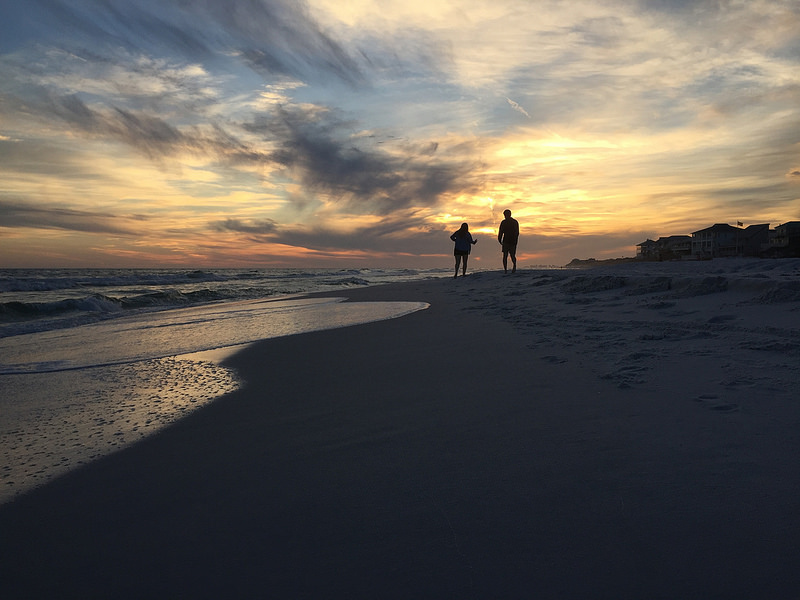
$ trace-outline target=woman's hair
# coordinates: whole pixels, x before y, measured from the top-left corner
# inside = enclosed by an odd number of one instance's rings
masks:
[[[464,222],[456,233],[457,237],[467,237],[465,236],[469,233],[468,224],[469,223]]]

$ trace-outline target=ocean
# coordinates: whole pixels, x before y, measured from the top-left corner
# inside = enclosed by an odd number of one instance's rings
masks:
[[[397,269],[355,269],[351,270],[321,269],[302,270],[290,269],[0,269],[0,338],[33,332],[70,327],[138,314],[244,300],[260,300],[277,297],[445,276],[452,272],[448,269],[423,270]]]
[[[163,269],[0,269],[0,504],[64,472],[130,444],[154,432],[200,406],[239,387],[237,374],[219,364],[222,358],[244,345],[261,339],[346,326],[401,316],[426,307],[423,303],[392,302],[370,303],[341,302],[341,298],[307,298],[308,293],[448,276],[450,269],[419,271],[413,270]]]

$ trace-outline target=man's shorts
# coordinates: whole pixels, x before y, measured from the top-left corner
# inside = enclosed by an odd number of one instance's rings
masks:
[[[517,245],[516,243],[510,244],[512,243],[507,243],[503,242],[502,245],[502,249],[503,253],[506,253],[515,254]]]

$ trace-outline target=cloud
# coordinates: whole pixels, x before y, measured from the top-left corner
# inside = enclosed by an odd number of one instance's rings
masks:
[[[114,106],[91,107],[76,95],[58,95],[50,94],[39,100],[39,112],[42,116],[51,115],[59,118],[83,134],[102,139],[111,139],[129,146],[152,160],[160,160],[187,152],[232,164],[263,163],[267,157],[264,153],[244,142],[215,122],[206,123],[204,129],[197,125],[189,125],[181,128],[158,116],[141,111],[134,111]]]
[[[179,55],[192,61],[201,59],[213,62],[222,54],[237,54],[253,69],[264,74],[307,78],[313,74],[336,78],[352,86],[365,82],[359,64],[342,45],[321,29],[310,14],[306,3],[295,0],[227,0],[223,2],[212,0],[144,0],[134,3],[123,0],[110,0],[82,5],[61,0],[30,0],[39,4],[40,18],[59,28],[65,44],[75,48],[85,47],[88,40],[115,53],[121,48],[133,53]]]
[[[306,2],[292,0],[271,0],[255,3],[248,0],[234,0],[223,3],[212,0],[196,0],[190,4],[193,9],[199,9],[208,14],[214,22],[219,23],[253,68],[271,74],[282,74],[302,78],[308,75],[309,68],[319,75],[327,77],[334,76],[351,85],[356,85],[364,82],[364,77],[358,64],[338,41],[322,30],[318,24],[311,16]]]
[[[528,112],[520,105],[516,102],[507,97],[506,98],[508,103],[513,109],[527,117],[529,119],[531,118]]]
[[[110,214],[70,209],[59,207],[37,207],[20,202],[8,201],[0,199],[0,227],[14,228],[57,229],[81,232],[126,235],[135,235],[137,231],[119,224],[125,220]]]
[[[278,229],[277,223],[271,219],[263,219],[255,221],[250,224],[246,223],[239,219],[235,218],[229,218],[223,221],[218,221],[211,223],[211,229],[218,232],[234,232],[263,235],[275,233]]]
[[[37,113],[41,118],[55,117],[66,123],[71,130],[100,139],[111,139],[129,146],[150,159],[157,161],[187,153],[234,166],[252,166],[264,169],[280,168],[288,177],[304,186],[304,193],[288,196],[301,199],[299,207],[311,197],[319,196],[344,208],[361,213],[388,214],[412,205],[433,206],[449,193],[460,193],[476,188],[472,172],[476,165],[469,148],[451,148],[444,153],[442,143],[434,140],[415,143],[395,139],[391,153],[368,137],[363,139],[353,133],[359,130],[356,122],[332,116],[333,112],[323,107],[294,105],[266,107],[269,111],[242,124],[211,119],[202,126],[190,123],[180,127],[157,115],[112,105],[89,104],[78,95],[43,92],[30,106],[37,106]]]
[[[120,108],[102,111],[91,108],[76,95],[62,96],[52,95],[45,103],[53,114],[85,133],[109,137],[125,143],[135,148],[151,158],[172,154],[176,148],[196,145],[194,141],[175,127],[160,118],[144,114],[139,114]]]
[[[471,173],[476,164],[474,159],[462,156],[451,158],[441,157],[441,144],[435,141],[401,147],[394,154],[369,146],[368,142],[349,135],[355,123],[335,118],[320,108],[277,107],[272,114],[242,125],[243,131],[261,135],[260,145],[245,143],[234,133],[214,123],[203,132],[196,127],[181,129],[156,116],[118,108],[91,108],[76,95],[52,96],[47,101],[48,111],[88,135],[110,138],[129,145],[147,157],[156,160],[186,152],[201,154],[231,164],[281,168],[291,178],[302,184],[305,190],[304,198],[315,194],[351,210],[363,213],[388,214],[413,205],[433,206],[447,194],[464,192],[476,187]]]
[[[91,167],[81,162],[78,155],[68,149],[39,141],[9,139],[1,139],[0,144],[0,172],[6,179],[6,186],[13,179],[30,179],[28,175],[39,177],[55,177],[63,181],[91,177]]]
[[[359,147],[346,133],[354,124],[334,118],[327,112],[279,107],[272,117],[260,119],[246,126],[249,131],[263,135],[275,148],[268,157],[271,161],[281,166],[309,190],[329,197],[334,201],[361,212],[386,214],[415,205],[428,206],[435,205],[444,194],[462,192],[475,186],[470,173],[475,164],[474,159],[430,159],[431,155],[441,147],[436,142],[427,144],[416,154],[403,153],[394,154],[368,147]]]
[[[282,228],[276,235],[261,241],[266,241],[325,252],[332,251],[346,251],[376,253],[399,253],[413,255],[428,255],[452,252],[451,243],[449,239],[450,232],[445,231],[442,227],[425,227],[422,218],[413,211],[408,211],[369,225],[360,226],[344,231],[325,224],[308,227],[299,226]]]

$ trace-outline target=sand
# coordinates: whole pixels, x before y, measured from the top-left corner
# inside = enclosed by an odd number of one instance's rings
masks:
[[[131,447],[92,463],[0,507],[0,597],[496,598],[797,598],[800,592],[800,408],[796,395],[800,378],[800,263],[793,261],[717,261],[694,265],[623,266],[582,271],[520,271],[513,276],[488,271],[460,278],[366,288],[346,293],[353,300],[423,301],[431,308],[397,319],[258,342],[227,360],[246,385]]]

